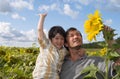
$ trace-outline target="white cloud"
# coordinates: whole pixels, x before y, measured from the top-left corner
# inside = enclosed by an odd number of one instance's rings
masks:
[[[62,0],[62,1],[64,4],[69,3],[67,4],[71,3],[74,4],[72,3],[77,4],[81,5],[81,4],[85,6],[89,6],[93,6],[93,9],[95,6],[95,8],[104,10],[115,11],[120,12],[120,0]],[[75,8],[77,8],[76,5]],[[91,5],[91,4],[92,4],[93,5]]]
[[[26,31],[25,33],[25,31],[21,31],[21,33],[25,35],[26,38],[30,41],[35,41],[36,40],[36,36],[37,36],[34,30],[32,28],[30,31]]]
[[[99,6],[101,10],[102,9],[113,11],[120,11],[120,0],[103,0],[105,1],[99,0],[94,0],[96,1],[92,0],[87,2],[92,3],[92,5]],[[84,0],[80,0],[82,1]]]
[[[12,13],[12,18],[15,19],[20,19],[25,21],[26,19],[27,18],[23,17],[16,13],[14,13],[13,15]]]
[[[120,0],[110,0],[105,8],[110,11],[115,12],[120,12]]]
[[[0,40],[3,41],[8,42],[9,44],[10,41],[17,42],[23,42],[23,46],[26,42],[36,42],[36,38],[37,40],[36,36],[37,36],[34,30],[33,29],[28,31],[24,31],[16,30],[15,28],[11,27],[11,24],[6,22],[0,22]]]
[[[76,18],[78,16],[79,12],[80,11],[76,11],[71,9],[69,4],[64,4],[63,10],[59,5],[58,5],[55,3],[54,3],[50,5],[45,5],[39,6],[39,11],[42,12],[54,11],[58,11],[59,13],[67,15],[73,18]],[[81,7],[79,6],[78,6],[79,8]]]
[[[2,13],[4,15],[9,13],[13,19],[19,19],[24,21],[27,19],[25,17],[18,15],[21,13],[17,14],[19,13],[16,11],[24,9],[33,10],[34,9],[33,2],[35,0],[26,0],[28,1],[22,0],[0,0],[0,13]]]
[[[57,1],[59,0],[55,1],[53,0],[50,2],[55,2],[50,5],[43,5],[39,7],[39,10],[42,11],[49,12],[47,11],[55,10],[62,14],[68,15],[69,16],[73,18],[74,18],[80,13],[77,11],[74,10],[76,9],[80,10],[84,7],[82,6],[89,6],[87,7],[92,6],[94,8],[99,9],[113,11],[120,11],[120,0],[103,0],[105,1],[97,0],[63,0]],[[71,7],[70,6],[72,6],[72,10]],[[74,14],[74,16],[71,15]]]
[[[100,0],[62,0],[64,4],[68,3],[66,4],[72,4],[70,3],[74,4],[72,3],[76,4],[81,5],[81,4],[85,6],[89,6],[93,6],[93,8],[102,9],[103,10],[107,10],[112,12],[112,11],[116,12],[114,11],[120,12],[120,0],[102,0],[104,1]],[[73,7],[77,9],[78,9],[78,6]],[[79,6],[79,8],[83,8],[81,7]],[[91,4],[92,4],[93,5],[91,5]]]
[[[106,0],[102,1],[100,0],[96,0],[96,4],[92,4],[97,8],[98,8],[102,10],[106,10],[112,12],[120,12],[120,0]]]
[[[78,4],[74,5],[77,7],[75,8],[81,10],[82,8],[83,7]]]
[[[61,0],[64,2],[70,2],[72,0]]]
[[[120,0],[110,0],[110,3],[115,6],[120,8]]]
[[[8,13],[12,11],[11,7],[8,1],[9,0],[0,0],[0,12],[3,13]]]
[[[109,19],[105,21],[105,24],[109,26],[112,24],[112,19]]]
[[[64,14],[65,14],[72,17],[72,18],[76,18],[78,16],[79,12],[80,11],[75,11],[70,8],[70,5],[66,4],[64,6]]]
[[[0,22],[0,36],[3,37],[8,37],[8,38],[13,36],[13,34],[9,31],[12,30],[9,26],[10,26],[10,23]],[[5,40],[7,39],[3,38],[1,39],[5,39]]]
[[[40,12],[43,11],[48,12],[50,8],[50,6],[46,5],[41,5],[43,6],[39,6],[39,8],[38,8]]]
[[[1,39],[0,45],[11,46],[12,46],[27,47],[32,46],[33,42],[34,43],[38,44],[37,35],[36,31],[33,29],[27,31],[17,30],[11,26],[11,23],[7,22],[0,22],[0,41]],[[47,37],[48,37],[48,32],[45,28],[44,31]]]
[[[26,8],[30,10],[33,10],[34,8],[33,4],[33,0],[26,1],[22,0],[0,0],[0,12],[3,13],[8,13],[14,11],[12,12],[16,11],[13,9],[20,10]]]
[[[45,5],[39,6],[39,11],[41,12],[45,12],[43,11],[47,12],[53,10],[57,10],[55,11],[61,12],[61,11],[59,7],[56,3],[54,3],[50,5]]]
[[[84,5],[88,5],[95,0],[78,0],[78,2]]]
[[[17,9],[21,9],[26,8],[30,10],[33,10],[33,6],[32,1],[26,2],[28,1],[20,0],[15,0],[10,3],[12,7],[16,8]]]
[[[57,10],[59,8],[57,4],[55,3],[50,6],[51,10]]]

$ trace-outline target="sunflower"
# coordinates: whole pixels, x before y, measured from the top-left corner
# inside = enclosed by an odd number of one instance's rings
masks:
[[[105,56],[107,52],[107,48],[104,48],[100,50],[100,56]]]
[[[103,25],[101,15],[97,9],[92,16],[92,14],[89,14],[88,17],[89,19],[85,21],[84,28],[85,28],[85,32],[87,35],[87,39],[90,41],[94,40],[92,39],[96,40],[96,35],[98,35],[103,28]]]
[[[93,51],[95,52],[91,52],[87,53],[90,55],[88,56],[93,56],[97,54],[97,52]]]

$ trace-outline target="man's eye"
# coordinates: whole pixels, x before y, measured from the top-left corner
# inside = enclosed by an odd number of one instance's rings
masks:
[[[80,33],[75,34],[78,36],[80,36]]]
[[[67,37],[73,37],[75,35],[70,35]]]

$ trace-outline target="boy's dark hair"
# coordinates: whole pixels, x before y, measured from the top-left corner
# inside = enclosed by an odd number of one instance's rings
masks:
[[[65,30],[61,27],[63,26],[54,26],[49,30],[48,35],[48,36],[51,41],[53,37],[54,38],[56,35],[58,33],[64,37],[65,40],[65,35],[66,37],[65,32]]]

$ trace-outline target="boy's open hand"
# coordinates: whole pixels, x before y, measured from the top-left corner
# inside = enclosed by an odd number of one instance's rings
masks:
[[[39,14],[40,17],[46,17],[47,15],[47,13],[42,13],[44,14]]]

